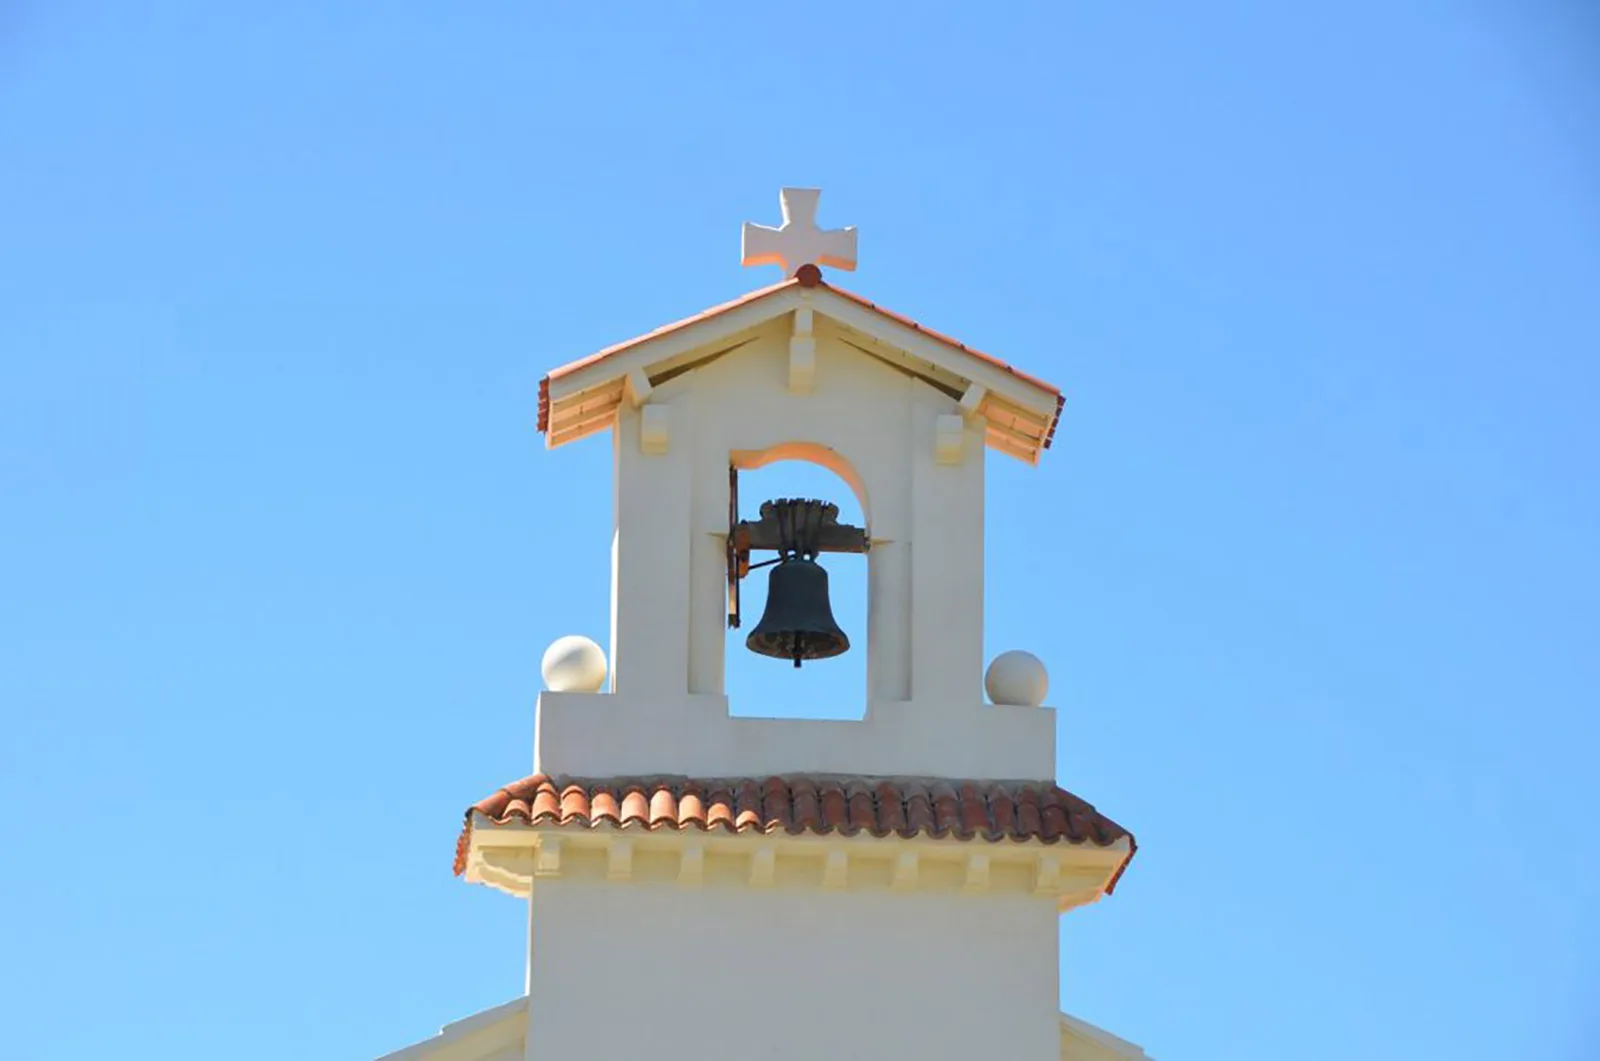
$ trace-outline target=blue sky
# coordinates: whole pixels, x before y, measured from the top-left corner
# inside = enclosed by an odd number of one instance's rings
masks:
[[[215,1057],[361,1058],[393,1049],[522,990],[523,906],[448,873],[461,808],[529,769],[539,655],[556,635],[606,630],[610,451],[602,439],[546,454],[534,429],[536,382],[548,368],[772,280],[737,266],[739,222],[775,222],[780,184],[823,186],[822,221],[861,226],[861,270],[846,285],[1062,385],[1069,400],[1056,447],[1039,469],[990,458],[987,629],[990,650],[1027,646],[1052,667],[1063,783],[1137,831],[1142,850],[1116,897],[1063,920],[1063,1004],[1167,1059],[1594,1057],[1600,1050],[1600,854],[1595,799],[1600,297],[1600,23],[1578,3],[979,5],[130,4],[23,1],[0,11],[0,819],[0,1015],[16,1057]],[[859,711],[858,660],[832,668],[738,670],[733,682],[792,714]],[[836,575],[845,621],[859,620],[859,586]]]

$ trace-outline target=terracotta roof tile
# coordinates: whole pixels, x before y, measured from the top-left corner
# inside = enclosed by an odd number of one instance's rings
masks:
[[[464,872],[474,815],[482,815],[497,824],[521,823],[576,828],[606,826],[683,831],[689,829],[798,835],[802,833],[945,838],[971,840],[1110,845],[1125,838],[1133,849],[1133,835],[1089,804],[1049,781],[1007,781],[869,777],[857,775],[798,775],[699,779],[676,776],[581,778],[535,774],[505,787],[470,808],[456,848],[455,873]]]

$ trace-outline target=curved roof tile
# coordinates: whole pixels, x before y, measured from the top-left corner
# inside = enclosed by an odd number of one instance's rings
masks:
[[[900,836],[970,840],[1111,845],[1125,838],[1134,850],[1133,834],[1052,781],[1003,781],[804,774],[725,778],[694,778],[675,775],[590,778],[535,774],[504,787],[468,809],[456,852],[455,873],[464,872],[474,815],[482,815],[496,824],[520,823],[571,828],[618,827],[684,831],[691,828],[735,833]]]

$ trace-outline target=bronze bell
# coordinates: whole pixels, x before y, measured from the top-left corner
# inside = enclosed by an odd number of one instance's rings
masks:
[[[847,652],[849,639],[833,618],[828,592],[828,573],[813,560],[801,555],[791,555],[778,562],[770,574],[767,600],[762,618],[747,638],[747,647],[756,653],[780,659],[792,659],[797,669],[803,660],[828,658]]]

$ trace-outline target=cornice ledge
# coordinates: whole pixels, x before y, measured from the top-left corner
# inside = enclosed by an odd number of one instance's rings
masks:
[[[947,890],[977,896],[1024,895],[1053,899],[1061,913],[1100,900],[1132,852],[1126,838],[1105,846],[1083,843],[939,838],[833,834],[829,835],[660,829],[602,823],[582,827],[501,823],[475,812],[462,876],[521,898],[530,896],[535,878],[591,879],[615,884],[671,882],[698,886],[799,887],[838,891],[881,890],[900,893]]]
[[[1061,1040],[1060,1061],[1153,1061],[1141,1047],[1076,1017],[1062,1012],[1060,1016]]]

